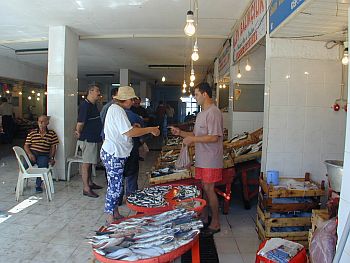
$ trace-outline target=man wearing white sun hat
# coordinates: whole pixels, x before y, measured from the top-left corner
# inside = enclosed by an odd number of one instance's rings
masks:
[[[132,143],[132,137],[138,137],[149,133],[157,136],[160,134],[159,127],[147,127],[145,128],[133,127],[130,123],[124,109],[129,109],[133,104],[133,99],[137,97],[132,87],[128,86],[119,87],[118,93],[114,98],[117,102],[110,106],[107,112],[104,128],[105,139],[102,146],[100,154],[102,160],[105,166],[107,174],[108,185],[105,204],[106,224],[110,224],[114,219],[114,211],[117,206],[118,200],[121,193],[123,173],[126,159],[129,156],[133,146]]]

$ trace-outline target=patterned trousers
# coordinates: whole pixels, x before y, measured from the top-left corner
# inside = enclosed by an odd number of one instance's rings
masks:
[[[125,162],[127,158],[118,158],[114,156],[109,154],[101,148],[100,156],[103,163],[105,167],[107,174],[108,185],[107,190],[105,202],[105,207],[104,212],[109,214],[113,214],[114,210],[117,205],[119,196],[120,196],[122,188],[122,184]]]

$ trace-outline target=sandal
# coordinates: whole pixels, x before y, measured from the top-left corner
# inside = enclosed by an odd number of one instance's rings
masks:
[[[217,233],[220,232],[220,228],[218,229],[212,229],[208,227],[209,228],[207,228],[202,231],[201,230],[201,235],[204,237],[208,237],[212,236]]]
[[[99,196],[99,195],[91,190],[89,191],[84,191],[83,189],[83,195],[86,196],[94,198],[98,198]]]
[[[94,183],[88,187],[90,187],[90,189],[94,189],[98,190],[99,189],[103,189],[103,187],[98,185]]]

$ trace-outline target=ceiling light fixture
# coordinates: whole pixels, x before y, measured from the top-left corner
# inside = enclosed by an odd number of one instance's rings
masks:
[[[189,85],[191,86],[189,87],[194,87],[194,82],[192,80]]]
[[[21,95],[22,95],[22,94],[21,90],[18,94]]]
[[[251,66],[249,64],[249,59],[247,59],[247,62],[245,68],[246,71],[251,71]]]
[[[9,94],[11,92],[8,90],[6,90],[6,93]]]
[[[191,57],[193,61],[197,61],[199,58],[199,56],[198,51],[199,51],[198,47],[197,38],[193,47],[193,52],[191,56]]]
[[[30,92],[33,94],[36,92],[33,90]]]
[[[32,99],[31,96],[28,96],[28,100],[31,100]]]
[[[194,71],[193,66],[192,66],[190,78],[191,81],[195,81],[196,77],[195,79],[195,75]]]
[[[344,51],[343,55],[342,60],[341,59],[343,65],[348,65],[349,63],[348,47],[348,42],[344,42]]]
[[[242,76],[242,73],[241,75],[240,69],[238,69],[237,78],[239,78],[239,80]]]
[[[194,14],[190,9],[187,13],[186,18],[186,24],[184,28],[184,31],[187,36],[193,36],[195,34],[196,30],[195,26],[194,25]]]
[[[47,92],[45,90],[44,94],[47,95]]]
[[[40,99],[41,98],[37,97],[37,101],[40,101]]]
[[[163,76],[161,80],[163,81],[161,82],[165,82],[166,80],[165,76]]]

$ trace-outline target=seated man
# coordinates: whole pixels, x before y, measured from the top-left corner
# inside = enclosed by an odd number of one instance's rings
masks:
[[[48,168],[49,164],[54,165],[55,163],[55,156],[58,143],[59,143],[57,135],[53,130],[49,130],[47,127],[49,123],[49,117],[45,115],[41,115],[38,119],[38,128],[32,131],[28,134],[25,142],[24,149],[33,165],[37,164],[39,168]],[[41,185],[42,181],[39,176],[36,180],[36,192],[40,194],[43,190]]]

